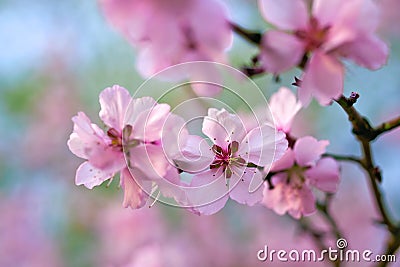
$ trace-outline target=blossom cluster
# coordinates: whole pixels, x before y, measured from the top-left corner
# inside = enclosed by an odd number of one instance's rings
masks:
[[[254,121],[245,115],[233,114],[224,109],[209,108],[203,119],[202,132],[196,135],[190,133],[183,118],[173,113],[168,104],[158,102],[150,97],[132,98],[127,90],[117,85],[105,89],[100,95],[100,117],[107,129],[103,130],[81,112],[73,118],[74,129],[68,142],[69,149],[76,155],[86,160],[78,169],[76,175],[76,184],[92,189],[120,173],[120,184],[124,191],[124,207],[141,208],[157,190],[165,197],[174,199],[175,203],[194,213],[210,215],[221,210],[229,199],[251,206],[260,203],[280,214],[288,213],[295,218],[312,214],[316,209],[315,188],[329,194],[337,191],[339,180],[339,164],[325,153],[329,140],[318,140],[312,136],[294,137],[291,130],[294,119],[299,110],[308,106],[313,97],[322,105],[327,105],[342,96],[345,71],[343,60],[349,59],[361,66],[371,69],[377,69],[386,63],[389,47],[375,34],[379,21],[379,10],[373,0],[312,0],[258,0],[260,13],[276,29],[268,30],[256,41],[259,51],[253,63],[263,71],[277,75],[297,66],[304,72],[295,84],[298,88],[298,98],[290,89],[283,87],[270,97],[269,106],[274,120],[266,118],[265,114],[260,115],[261,120]],[[233,31],[239,27],[230,21],[227,8],[219,0],[175,0],[171,1],[155,0],[101,0],[100,5],[107,19],[138,51],[137,68],[144,77],[149,77],[165,69],[181,63],[197,61],[210,61],[227,64],[226,51],[231,45]],[[189,72],[179,72],[166,79],[188,79],[194,82],[199,76],[204,81],[217,75],[212,68],[197,67],[195,63]],[[193,91],[200,96],[214,96],[223,90],[219,87],[196,83],[192,83]]]
[[[90,189],[112,178],[120,172],[120,184],[124,191],[124,207],[142,208],[156,187],[164,196],[174,198],[177,204],[197,214],[212,214],[222,209],[229,198],[243,204],[251,206],[261,202],[281,214],[287,211],[295,217],[312,213],[315,209],[315,199],[310,189],[311,185],[327,192],[335,192],[338,181],[338,166],[332,158],[321,158],[328,141],[318,141],[311,137],[303,137],[294,142],[289,134],[291,123],[300,106],[292,92],[288,88],[283,88],[271,98],[270,105],[276,119],[275,126],[266,120],[253,127],[244,126],[245,119],[221,109],[210,108],[203,120],[202,131],[207,139],[189,133],[182,118],[172,113],[169,105],[158,103],[150,97],[132,98],[127,90],[115,84],[101,92],[100,99],[101,109],[99,115],[107,128],[105,132],[95,124],[81,111],[73,118],[74,130],[68,142],[69,149],[76,155],[86,160],[79,167],[76,174],[76,184],[85,186]],[[189,182],[179,176],[184,172],[192,176]],[[265,181],[270,168],[273,174],[272,181]]]
[[[372,0],[336,0],[332,1],[320,0],[258,0],[260,13],[266,21],[276,28],[265,32],[258,43],[259,51],[257,58],[262,71],[277,75],[297,66],[305,71],[300,79],[298,95],[303,105],[307,106],[313,97],[322,105],[328,105],[342,94],[345,71],[343,61],[348,59],[363,67],[373,70],[380,68],[386,63],[389,51],[387,46],[376,34],[380,21],[380,7]],[[227,63],[226,50],[231,46],[234,24],[230,20],[228,10],[222,1],[214,0],[175,0],[171,1],[153,0],[146,1],[136,0],[100,0],[100,5],[107,20],[138,50],[137,69],[144,77],[148,77],[168,67],[181,63],[193,61],[208,61]],[[213,75],[210,69],[196,69],[187,77],[173,77],[194,79],[200,76]],[[221,91],[214,88],[200,89],[193,86],[194,91],[200,95],[215,95]]]

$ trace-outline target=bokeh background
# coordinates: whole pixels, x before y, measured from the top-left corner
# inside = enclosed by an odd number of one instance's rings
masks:
[[[295,221],[286,216],[280,217],[263,206],[247,207],[230,202],[223,210],[214,216],[197,216],[186,211],[158,204],[149,209],[133,210],[122,208],[122,191],[114,181],[109,188],[104,185],[92,190],[74,185],[75,170],[82,161],[69,152],[66,142],[72,130],[71,117],[79,111],[84,111],[98,124],[98,95],[101,89],[118,83],[133,92],[143,81],[135,69],[135,50],[107,24],[95,0],[66,0],[62,1],[44,0],[0,0],[0,267],[29,266],[138,266],[145,267],[166,266],[170,267],[191,266],[264,266],[268,264],[257,262],[256,252],[266,245],[274,249],[315,249],[312,239],[300,229]],[[356,107],[376,124],[400,114],[400,37],[399,32],[400,4],[398,0],[378,0],[383,7],[383,19],[380,34],[392,46],[388,65],[378,71],[373,72],[347,64],[345,94],[356,91],[362,95]],[[350,247],[356,249],[370,249],[379,254],[387,235],[373,222],[377,217],[367,181],[360,169],[350,164],[342,164],[342,179],[339,190],[333,201],[333,213],[345,235]],[[345,113],[336,105],[323,108],[314,103],[308,109],[300,111],[294,129],[295,135],[300,136],[311,134],[320,139],[330,139],[329,152],[357,155],[361,152],[351,133]],[[400,130],[396,129],[372,144],[377,164],[382,168],[385,197],[394,215],[400,219],[400,151]],[[231,19],[246,28],[263,31],[269,27],[260,16],[255,0],[226,0]],[[231,65],[239,68],[248,63],[258,50],[235,35],[233,45],[228,52]],[[289,85],[298,71],[283,74],[278,84],[268,75],[254,79],[267,98],[282,85]],[[316,214],[309,218],[322,230],[326,228],[325,222]],[[311,264],[297,263],[292,266],[308,266]],[[324,262],[314,266],[327,266]],[[272,266],[282,266],[275,262]],[[400,266],[400,262],[391,266]]]

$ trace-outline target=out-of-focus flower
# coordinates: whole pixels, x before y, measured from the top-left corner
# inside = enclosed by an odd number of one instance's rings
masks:
[[[185,171],[195,173],[187,192],[188,201],[193,205],[194,211],[204,214],[213,214],[223,208],[229,197],[242,204],[253,205],[262,200],[262,188],[256,184],[261,184],[263,179],[260,168],[269,165],[284,154],[287,147],[285,136],[282,132],[276,132],[273,126],[265,124],[246,132],[240,119],[237,115],[231,114],[224,109],[220,110],[210,108],[203,122],[202,132],[213,142],[211,146],[202,138],[195,136],[191,136],[187,146],[183,150],[183,159],[176,161],[179,167]]]
[[[168,67],[181,63],[193,61],[204,61],[225,62],[225,51],[232,43],[232,32],[227,17],[227,13],[222,3],[218,0],[174,0],[170,1],[160,0],[100,0],[101,7],[107,19],[132,45],[138,49],[137,68],[143,76],[148,77]],[[193,70],[195,77],[213,75],[209,70],[201,68]],[[221,90],[213,86],[208,92],[201,88],[195,92],[205,95],[212,95],[217,93]],[[180,77],[184,79],[193,77]]]
[[[265,69],[276,74],[287,70],[300,64],[304,56],[309,56],[299,88],[299,97],[303,105],[308,105],[312,97],[316,98],[321,105],[329,105],[333,99],[337,99],[343,91],[344,68],[339,59],[347,58],[359,65],[374,70],[379,68],[386,62],[388,54],[388,46],[374,34],[379,24],[379,9],[372,0],[337,0],[333,1],[319,0],[313,0],[311,13],[309,13],[306,3],[302,0],[259,0],[260,8],[265,19],[279,29],[271,30],[264,34],[261,47],[261,60]]]
[[[277,130],[281,130],[287,133],[290,131],[293,120],[295,116],[302,107],[301,103],[296,100],[296,96],[289,89],[285,87],[281,87],[278,92],[272,95],[269,101],[269,105],[275,121],[275,126]]]
[[[68,166],[68,171],[73,166],[66,159],[71,156],[65,146],[65,139],[68,138],[68,133],[64,130],[69,126],[71,117],[77,105],[77,99],[75,89],[67,86],[51,85],[45,89],[38,97],[40,100],[31,112],[30,123],[24,135],[22,144],[25,158],[24,163],[32,167],[40,167],[52,165],[56,165],[59,169]]]
[[[0,266],[41,267],[58,267],[63,265],[60,259],[60,252],[54,241],[48,236],[44,227],[41,223],[44,219],[44,215],[39,210],[37,200],[27,192],[23,192],[23,194],[11,197],[6,197],[0,194],[0,211],[1,215],[0,226]]]
[[[397,11],[400,9],[400,1],[396,0],[378,0],[377,3],[382,11],[381,14],[381,22],[379,26],[379,33],[383,34],[384,36],[389,38],[392,39],[399,40],[400,36],[400,30],[398,26],[398,23],[400,19],[400,12]]]
[[[153,182],[164,183],[162,178],[176,182],[180,180],[178,172],[165,156],[161,144],[162,132],[164,127],[172,126],[180,121],[179,117],[172,115],[167,126],[165,124],[170,114],[170,107],[166,104],[157,104],[153,98],[145,97],[132,100],[127,90],[117,85],[104,90],[99,97],[101,106],[100,117],[108,128],[106,133],[95,124],[91,123],[90,119],[81,111],[73,118],[74,130],[68,142],[69,149],[77,156],[87,160],[79,166],[76,175],[76,184],[85,186],[90,189],[113,177],[116,173],[120,171],[120,179],[124,192],[124,200],[123,205],[127,207],[138,208],[144,205],[152,189]],[[125,152],[128,156],[125,161]]]
[[[329,157],[320,158],[329,142],[324,140],[318,141],[314,138],[310,136],[299,138],[294,145],[293,149],[289,148],[284,156],[279,160],[275,162],[271,170],[274,174],[271,179],[272,189],[268,183],[265,183],[263,204],[272,209],[277,213],[281,215],[287,212],[295,218],[299,218],[303,215],[310,215],[316,210],[315,205],[316,200],[310,188],[315,187],[325,192],[335,193],[339,182],[339,166],[335,160]]]

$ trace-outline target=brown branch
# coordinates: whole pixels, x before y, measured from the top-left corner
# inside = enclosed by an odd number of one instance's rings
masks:
[[[377,136],[384,133],[392,130],[400,126],[400,116],[398,117],[393,119],[387,122],[385,122],[380,125],[374,129],[375,135]]]
[[[258,45],[261,43],[262,35],[262,34],[258,32],[252,31],[245,29],[239,25],[232,22],[231,21],[230,25],[232,28],[232,30],[240,36],[248,41],[253,44]]]

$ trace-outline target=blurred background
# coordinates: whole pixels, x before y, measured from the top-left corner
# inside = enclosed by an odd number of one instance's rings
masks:
[[[98,94],[102,89],[117,83],[134,92],[143,81],[135,68],[135,50],[106,23],[95,0],[66,0],[62,1],[44,0],[0,0],[0,142],[0,267],[27,266],[169,266],[262,266],[267,264],[257,262],[256,253],[266,245],[274,249],[305,249],[316,248],[312,240],[290,217],[276,215],[273,211],[261,206],[249,207],[230,202],[222,211],[213,216],[197,216],[186,211],[158,204],[138,210],[122,209],[123,193],[115,182],[108,188],[104,185],[91,190],[74,185],[75,170],[82,161],[69,152],[66,143],[72,130],[71,116],[82,110],[98,124]],[[376,124],[400,115],[400,69],[399,0],[379,0],[384,9],[380,35],[392,46],[388,65],[378,71],[372,72],[347,63],[345,94],[356,91],[361,95],[356,107]],[[359,167],[342,163],[342,179],[339,190],[333,201],[333,213],[352,249],[368,249],[379,253],[386,238],[385,232],[373,222],[377,217],[367,181]],[[323,108],[314,103],[306,110],[301,110],[294,127],[295,136],[313,135],[320,139],[330,139],[329,152],[359,155],[359,148],[350,132],[350,127],[344,112],[336,105]],[[400,133],[399,128],[385,135],[373,144],[376,162],[382,168],[385,197],[395,217],[400,219],[400,169],[399,165]],[[246,28],[261,31],[269,27],[260,16],[255,0],[225,0],[232,20]],[[248,63],[257,52],[257,48],[248,44],[236,35],[233,44],[228,52],[231,65],[238,68]],[[282,75],[281,82],[277,83],[268,75],[254,79],[267,98],[282,85],[290,85],[296,70]],[[321,230],[326,228],[324,221],[316,214],[310,217]],[[311,264],[297,263],[292,266],[307,266]],[[314,266],[328,266],[322,262]]]

